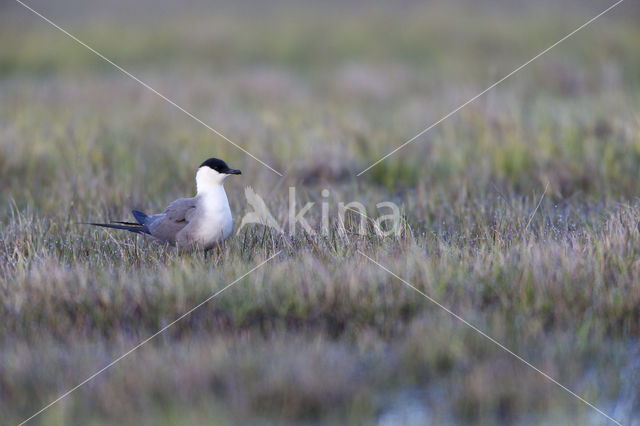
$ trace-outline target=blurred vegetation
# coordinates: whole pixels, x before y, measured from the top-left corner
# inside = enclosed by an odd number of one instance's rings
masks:
[[[501,9],[410,4],[404,8],[293,7],[252,10],[227,9],[130,22],[70,13],[60,23],[68,30],[287,176],[282,179],[34,16],[3,15],[0,36],[0,319],[0,413],[16,424],[278,250],[282,254],[40,416],[41,424],[364,423],[391,424],[601,423],[605,419],[408,288],[359,254],[366,253],[623,423],[631,424],[639,418],[640,246],[637,169],[640,164],[640,29],[624,4],[408,146],[357,178],[357,173],[602,10],[578,5],[575,13],[546,15],[543,10],[505,11]],[[389,238],[356,235],[359,217],[348,215],[346,236],[333,221],[330,234],[281,236],[257,226],[246,228],[213,253],[176,254],[140,238],[77,226],[78,221],[126,220],[131,208],[159,212],[169,201],[192,192],[194,167],[211,155],[243,170],[243,176],[228,181],[227,190],[237,221],[248,208],[242,188],[253,185],[279,220],[287,220],[288,186],[297,187],[300,202],[322,202],[321,189],[329,188],[332,213],[340,201],[359,201],[377,218],[376,203],[390,199],[403,207],[403,233]],[[320,223],[320,207],[306,215],[311,223]]]

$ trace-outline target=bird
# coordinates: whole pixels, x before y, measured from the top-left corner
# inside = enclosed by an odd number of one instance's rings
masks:
[[[229,168],[225,162],[217,158],[208,158],[198,168],[195,176],[196,184],[196,195],[191,198],[180,198],[170,203],[163,213],[149,215],[137,210],[130,211],[137,222],[126,222],[116,221],[109,223],[98,223],[90,222],[84,224],[114,229],[118,229],[148,236],[160,243],[175,246],[181,249],[210,249],[229,237],[233,227],[233,220],[227,196],[223,186],[225,179],[230,175],[238,175],[242,174],[241,170]]]

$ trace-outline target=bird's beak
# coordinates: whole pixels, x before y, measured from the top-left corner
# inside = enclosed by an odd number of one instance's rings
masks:
[[[236,169],[229,169],[224,172],[227,174],[240,175],[243,173],[240,170]]]

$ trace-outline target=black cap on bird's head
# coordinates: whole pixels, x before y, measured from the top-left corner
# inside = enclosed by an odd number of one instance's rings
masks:
[[[233,169],[229,168],[227,164],[222,160],[215,158],[209,158],[200,165],[199,168],[206,167],[210,168],[222,174],[229,174],[240,175],[241,171],[237,169]]]

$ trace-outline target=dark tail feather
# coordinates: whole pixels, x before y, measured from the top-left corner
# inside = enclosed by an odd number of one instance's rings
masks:
[[[132,210],[132,214],[136,220],[140,225],[144,225],[148,216],[144,213],[136,210]]]
[[[109,224],[105,223],[82,223],[80,224],[90,225],[108,228],[115,229],[126,230],[134,233],[145,234],[149,233],[146,227],[138,224],[131,225],[127,224],[123,224],[113,223]]]

